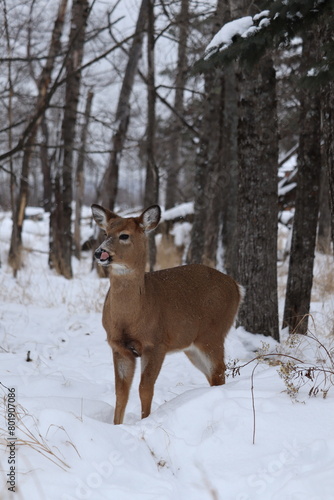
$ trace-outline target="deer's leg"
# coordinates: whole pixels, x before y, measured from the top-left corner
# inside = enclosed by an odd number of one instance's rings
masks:
[[[114,416],[114,424],[122,424],[124,417],[125,409],[128,401],[129,393],[132,382],[135,369],[135,357],[131,352],[124,355],[114,350],[113,354],[115,378],[116,406]]]
[[[189,348],[184,351],[189,359],[206,377],[211,386],[222,385],[225,383],[225,374],[224,351],[224,347],[214,348],[207,345],[196,344],[192,344]]]
[[[141,359],[141,378],[140,382],[139,391],[141,402],[141,417],[146,418],[150,414],[152,401],[154,390],[154,385],[160,371],[165,355],[165,353],[161,351],[153,349],[148,349],[143,352]]]

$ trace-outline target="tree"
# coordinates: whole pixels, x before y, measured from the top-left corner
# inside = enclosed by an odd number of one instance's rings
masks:
[[[321,171],[321,127],[320,94],[309,87],[300,88],[301,109],[300,114],[301,122],[299,143],[297,189],[295,210],[287,287],[283,323],[283,327],[289,327],[290,333],[307,334],[312,287],[316,237],[319,211],[320,206],[319,202]],[[306,32],[303,37],[303,48],[304,72],[317,63],[319,56],[316,31],[313,29]]]
[[[72,184],[73,178],[73,154],[77,116],[77,110],[80,90],[81,74],[80,68],[82,63],[85,38],[85,31],[89,10],[88,0],[74,0],[72,6],[71,29],[69,39],[69,48],[66,63],[66,83],[64,112],[62,126],[62,146],[57,170],[55,176],[55,198],[50,217],[50,265],[68,279],[72,278],[72,268],[71,264],[72,250],[72,232],[71,227],[73,192]]]
[[[238,79],[240,100],[239,105],[240,109],[238,131],[239,173],[238,210],[238,278],[247,291],[239,313],[239,322],[250,332],[270,335],[279,341],[278,324],[277,270],[277,223],[278,209],[277,186],[278,144],[275,83],[275,71],[269,53],[251,68],[241,67],[238,73]]]
[[[178,53],[175,83],[175,87],[174,108],[181,117],[183,113],[183,104],[184,88],[186,83],[188,66],[187,63],[187,43],[189,28],[189,0],[181,0],[181,6],[179,15],[177,21],[179,31],[178,44]],[[171,129],[169,161],[167,169],[166,200],[165,205],[167,209],[172,208],[175,204],[178,187],[178,175],[180,168],[181,131],[182,125],[178,117],[174,115],[172,120]]]
[[[13,224],[9,254],[9,263],[12,267],[15,275],[22,265],[22,230],[29,192],[29,170],[32,154],[34,149],[37,132],[41,117],[36,120],[27,137],[23,153],[22,165],[20,179],[20,186],[15,208],[13,211]],[[38,94],[36,105],[37,112],[45,108],[45,99],[47,95],[56,58],[59,54],[61,47],[61,41],[67,4],[67,0],[61,0],[59,6],[57,16],[55,21],[46,63],[37,82]]]
[[[108,165],[101,181],[99,197],[103,206],[107,206],[113,210],[115,204],[118,190],[119,168],[120,159],[127,133],[130,117],[130,99],[141,52],[144,32],[147,23],[148,5],[148,0],[142,0],[138,16],[134,35],[128,58],[118,102],[115,121],[116,123],[115,131],[112,136],[111,141],[112,147]]]
[[[219,219],[222,194],[221,166],[222,130],[222,121],[224,101],[223,92],[223,73],[221,68],[209,68],[205,73],[205,90],[202,105],[202,113],[199,130],[200,132],[198,152],[196,157],[194,187],[194,218],[191,236],[191,242],[187,258],[189,263],[199,263],[203,262],[215,264],[219,229]],[[212,30],[216,30],[228,13],[220,7],[224,2],[218,1],[215,17],[211,20]]]
[[[87,135],[91,111],[93,96],[93,91],[88,91],[84,116],[84,122],[81,129],[80,144],[78,155],[75,179],[75,209],[74,232],[73,242],[74,244],[74,254],[79,260],[81,256],[81,212],[84,194],[84,168],[87,144]]]
[[[322,17],[318,35],[320,42],[319,46],[323,51],[323,56],[321,61],[322,65],[322,69],[327,77],[322,86],[321,91],[322,132],[323,144],[323,160],[329,185],[329,200],[331,216],[331,236],[334,247],[334,84],[333,80],[334,68],[334,43],[332,31],[332,25],[334,17],[333,6],[331,3],[329,10]]]
[[[159,191],[159,174],[155,158],[155,130],[156,126],[155,105],[156,98],[155,89],[155,72],[154,51],[155,47],[154,24],[154,0],[148,0],[147,31],[147,63],[148,67],[147,84],[147,121],[146,144],[146,175],[144,201],[144,206],[147,207],[158,203]],[[152,232],[149,236],[149,262],[151,272],[154,268],[156,257],[156,253],[155,236]]]

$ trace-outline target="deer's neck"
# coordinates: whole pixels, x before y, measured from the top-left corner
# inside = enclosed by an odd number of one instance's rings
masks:
[[[132,273],[128,275],[115,275],[111,274],[110,279],[110,298],[112,302],[113,308],[117,308],[121,310],[125,309],[129,312],[129,308],[134,309],[140,306],[141,301],[145,293],[145,272],[140,273]]]

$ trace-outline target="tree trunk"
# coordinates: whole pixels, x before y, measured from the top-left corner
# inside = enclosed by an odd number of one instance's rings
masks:
[[[324,254],[330,254],[332,250],[331,245],[331,215],[329,199],[329,186],[328,173],[326,168],[324,168],[327,163],[326,161],[324,152],[322,152],[322,169],[321,173],[320,194],[320,202],[319,219],[317,239],[317,250]]]
[[[72,9],[71,29],[69,41],[69,51],[66,63],[66,78],[65,105],[62,126],[62,170],[60,178],[62,196],[60,204],[56,205],[56,211],[60,213],[52,220],[61,225],[54,227],[54,232],[61,243],[60,248],[58,245],[51,250],[50,260],[53,262],[53,267],[59,270],[64,277],[68,279],[72,278],[72,268],[71,264],[72,250],[72,234],[71,225],[73,193],[72,180],[73,151],[75,139],[75,130],[81,78],[81,72],[77,70],[80,68],[83,56],[83,51],[85,39],[85,30],[89,9],[88,0],[73,0]]]
[[[28,202],[29,190],[29,170],[30,162],[33,151],[38,128],[40,121],[39,119],[32,129],[27,139],[23,155],[19,192],[16,204],[16,209],[13,213],[13,225],[9,255],[9,263],[13,268],[15,273],[22,267],[22,231],[25,214],[25,210]],[[36,110],[44,108],[45,103],[45,98],[50,84],[52,71],[54,66],[55,60],[61,49],[61,39],[67,5],[67,0],[61,0],[53,30],[47,61],[42,70],[38,83],[38,94],[36,106]]]
[[[275,72],[271,58],[267,54],[252,69],[242,68],[238,73],[239,95],[240,95],[239,108],[238,142],[239,158],[238,235],[238,280],[245,287],[246,295],[239,313],[240,324],[249,332],[272,336],[279,341],[278,320],[277,276],[277,226],[278,210],[277,187],[278,139],[276,105]]]
[[[324,150],[325,152],[324,156],[329,183],[329,197],[331,216],[331,233],[332,243],[334,246],[334,82],[329,82],[326,86],[322,93],[322,103],[323,125]]]
[[[283,323],[283,327],[289,327],[289,333],[307,334],[312,285],[316,236],[319,208],[320,176],[321,171],[320,96],[311,89],[301,89],[301,110],[300,114],[301,126],[298,160],[297,190],[292,239]],[[306,64],[316,60],[316,40],[313,33],[309,32],[304,38],[303,56]]]
[[[179,31],[178,50],[178,56],[177,69],[175,83],[175,91],[174,108],[179,115],[183,116],[183,97],[186,80],[187,70],[187,44],[189,25],[189,0],[181,0],[181,8],[178,20]],[[169,163],[167,173],[166,198],[165,206],[167,210],[175,205],[177,199],[178,185],[178,176],[181,166],[180,161],[181,133],[182,128],[180,120],[174,115],[172,123],[172,132],[170,140],[170,144]]]
[[[194,188],[195,205],[194,210],[194,219],[191,236],[191,242],[187,258],[188,263],[199,263],[203,261],[207,264],[215,266],[219,231],[222,194],[224,183],[224,177],[221,167],[223,117],[224,101],[224,74],[220,68],[211,68],[205,75],[205,99],[203,100],[202,117],[200,125],[200,144],[198,153],[196,158]],[[213,27],[214,34],[229,17],[229,12],[224,1],[218,0],[216,15]]]
[[[126,69],[119,97],[116,115],[116,130],[113,134],[111,141],[112,145],[112,150],[110,156],[109,163],[100,185],[100,198],[102,205],[113,209],[117,198],[119,173],[119,164],[127,132],[130,116],[130,99],[134,81],[142,48],[143,36],[147,20],[148,8],[149,0],[142,0],[141,6],[139,12],[133,41],[130,50]]]
[[[323,155],[323,159],[327,175],[329,187],[329,200],[331,219],[331,237],[334,250],[334,83],[331,79],[328,83],[323,86],[321,94],[322,122]],[[329,44],[333,42],[333,31],[334,7],[331,5],[328,9],[321,23],[318,35],[319,35],[320,44],[324,47],[329,47]]]
[[[89,91],[88,93],[84,115],[84,122],[82,126],[78,156],[76,174],[75,212],[74,231],[74,254],[79,260],[81,257],[81,233],[80,229],[81,223],[81,212],[84,193],[84,168],[86,149],[87,135],[93,97],[93,92]]]
[[[156,97],[155,90],[155,76],[154,53],[155,40],[154,37],[154,0],[149,0],[148,5],[147,28],[147,61],[148,65],[147,86],[147,103],[148,107],[147,124],[146,152],[147,156],[146,175],[144,202],[145,207],[158,203],[159,191],[159,174],[155,159],[155,101]],[[155,236],[152,232],[149,236],[149,260],[150,270],[153,271],[156,260],[156,253]]]
[[[223,130],[223,149],[224,153],[222,156],[222,175],[224,179],[223,189],[222,210],[222,217],[223,221],[222,232],[222,240],[224,252],[224,268],[227,273],[236,279],[238,272],[237,245],[237,223],[238,191],[238,142],[237,138],[238,122],[238,99],[235,64],[232,64],[224,70],[225,78],[225,84]]]
[[[41,125],[40,129],[42,134],[42,142],[40,148],[40,159],[43,176],[43,199],[42,204],[44,208],[45,212],[51,212],[52,185],[51,170],[51,166],[48,153],[49,135],[48,125],[47,120],[45,114],[44,114],[41,121]]]

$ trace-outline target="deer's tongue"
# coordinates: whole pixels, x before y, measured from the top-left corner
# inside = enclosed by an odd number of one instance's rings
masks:
[[[101,261],[106,260],[108,260],[110,256],[109,255],[107,252],[103,251],[101,254],[100,259]]]

